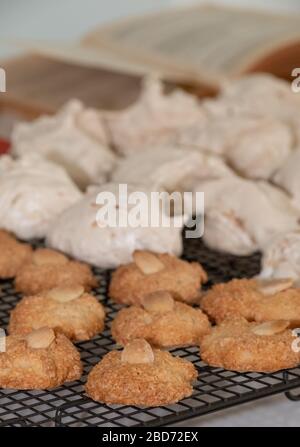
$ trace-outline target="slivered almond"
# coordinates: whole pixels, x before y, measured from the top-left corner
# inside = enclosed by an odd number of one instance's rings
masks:
[[[257,325],[252,328],[251,329],[254,334],[261,336],[275,335],[276,334],[282,332],[289,327],[290,323],[289,321],[283,320],[278,320],[274,321],[271,321],[263,323],[259,325]]]
[[[156,273],[164,269],[165,267],[164,265],[157,256],[153,253],[146,251],[135,251],[133,254],[133,258],[135,263],[140,270],[146,275]]]
[[[173,310],[174,308],[174,300],[171,294],[167,291],[159,291],[146,295],[143,299],[143,306],[146,310],[150,312],[161,313],[166,313]]]
[[[37,265],[57,264],[60,265],[66,264],[68,262],[68,258],[62,254],[53,250],[47,249],[41,249],[34,252],[33,257],[33,263]]]
[[[153,363],[154,359],[154,354],[152,349],[150,345],[146,340],[142,339],[135,339],[126,345],[122,352],[121,357],[121,361],[125,363],[134,364],[138,364]]]
[[[26,339],[27,343],[27,344],[30,348],[39,349],[43,349],[48,348],[55,339],[55,334],[53,330],[47,327],[43,327],[34,331],[27,335]]]
[[[59,287],[52,289],[47,292],[47,297],[59,302],[63,303],[71,301],[76,299],[83,295],[84,291],[84,290],[83,286],[79,286],[74,285],[76,286],[64,287]]]
[[[257,280],[258,286],[257,290],[261,293],[268,296],[269,295],[273,295],[288,289],[292,287],[295,281],[291,278],[287,278],[283,279],[279,278],[275,278],[273,279]]]

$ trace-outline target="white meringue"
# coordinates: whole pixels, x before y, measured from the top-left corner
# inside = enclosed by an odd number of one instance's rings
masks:
[[[116,157],[108,147],[106,135],[102,121],[100,112],[92,109],[85,109],[81,102],[77,100],[70,100],[55,116],[43,116],[32,122],[27,123],[23,122],[16,125],[12,134],[12,151],[17,157],[29,153],[37,153],[58,164],[64,167],[79,187],[83,189],[88,185],[92,183],[103,183],[112,169]]]
[[[2,156],[0,159],[0,216],[1,228],[14,233],[18,237],[25,240],[44,237],[52,220],[63,211],[81,198],[82,194],[68,176],[63,168],[40,157],[36,154],[29,154],[17,160],[13,160],[10,156]]]
[[[255,182],[232,176],[200,183],[195,189],[204,192],[205,208],[205,222],[204,241],[212,248],[238,255],[247,255],[263,247],[271,237],[281,232],[293,230],[298,227],[299,212],[292,206],[287,196],[277,188],[263,181]]]
[[[142,149],[151,145],[166,144],[174,141],[174,133],[176,130],[193,124],[205,118],[199,102],[195,97],[178,89],[169,94],[164,94],[162,83],[156,79],[146,77],[140,97],[134,104],[124,110],[116,112],[107,112],[102,115],[109,130],[113,145],[120,154],[127,155]]]
[[[300,278],[300,229],[298,230],[279,234],[270,240],[263,248],[262,269],[260,275],[263,278],[286,278],[288,277],[299,280]]]
[[[273,177],[273,181],[279,186],[288,192],[291,196],[293,200],[294,205],[300,209],[300,147],[298,149],[292,152],[282,165],[280,169],[277,171]]]
[[[202,180],[217,178],[234,174],[231,170],[220,157],[181,147],[162,146],[145,149],[132,154],[125,158],[119,160],[115,170],[112,175],[112,181],[119,183],[136,183],[144,185],[153,191],[165,190],[171,193],[175,191],[182,192],[186,192],[193,191],[195,184]]]
[[[299,130],[300,116],[300,94],[293,91],[291,83],[269,74],[252,74],[240,78],[232,82],[229,82],[224,85],[219,97],[219,100],[224,103],[238,114],[255,114],[262,117],[268,117],[278,119],[287,124],[290,128],[297,144],[300,144],[300,134]]]
[[[110,227],[104,222],[99,221],[97,213],[101,206],[96,204],[96,199],[99,192],[105,192],[112,193],[118,199],[118,184],[108,184],[100,187],[92,187],[80,201],[59,216],[49,229],[46,241],[48,246],[64,252],[71,256],[99,267],[106,268],[112,268],[130,262],[132,258],[132,253],[136,250],[149,250],[157,252],[166,252],[177,255],[181,255],[182,249],[181,226],[168,228],[164,227],[134,227],[122,226]],[[127,210],[117,201],[115,209],[118,217],[126,219],[132,207]],[[135,191],[144,192],[148,197],[149,191],[142,188],[128,186],[128,193]],[[156,213],[158,209],[151,209],[152,213]]]
[[[230,165],[246,178],[255,179],[269,179],[291,153],[293,141],[291,132],[288,126],[282,122],[274,119],[261,120],[258,124],[256,128],[249,132],[243,132],[240,136],[229,149],[226,154],[226,158]]]

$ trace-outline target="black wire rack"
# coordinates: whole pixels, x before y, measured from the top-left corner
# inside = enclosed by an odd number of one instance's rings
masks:
[[[167,425],[190,418],[206,414],[284,391],[290,399],[297,400],[298,396],[291,395],[290,390],[300,386],[300,367],[271,374],[253,373],[241,373],[210,367],[200,360],[198,347],[191,347],[173,350],[172,353],[193,362],[197,368],[199,373],[192,396],[173,405],[143,409],[132,406],[108,405],[96,403],[85,395],[83,387],[88,372],[107,352],[117,348],[110,334],[110,323],[121,306],[112,303],[107,297],[107,288],[110,276],[110,271],[94,269],[100,285],[94,292],[107,308],[107,318],[105,332],[89,341],[77,344],[84,364],[84,374],[81,380],[60,387],[49,391],[41,390],[26,391],[10,390],[0,390],[0,426],[67,426],[76,427],[93,426],[110,427],[155,426]],[[217,282],[227,281],[234,277],[251,277],[259,272],[260,256],[258,252],[250,257],[237,257],[218,253],[206,248],[200,239],[185,240],[184,259],[201,261],[209,276],[208,287]],[[6,329],[10,312],[21,297],[15,292],[12,281],[2,281],[0,293],[0,327]]]

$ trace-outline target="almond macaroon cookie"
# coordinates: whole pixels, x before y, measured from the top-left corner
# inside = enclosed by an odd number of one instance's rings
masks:
[[[71,342],[62,333],[56,333],[48,327],[45,327],[32,332],[26,336],[12,335],[6,337],[6,352],[0,352],[0,388],[24,389],[45,389],[57,387],[66,382],[77,380],[81,377],[82,371],[82,367],[79,353]]]
[[[89,373],[85,389],[89,397],[96,401],[112,404],[134,405],[146,407],[164,405],[175,403],[182,399],[190,396],[193,391],[192,383],[197,377],[197,371],[193,364],[186,360],[172,356],[169,352],[153,349],[144,339],[136,339],[127,344],[123,351],[113,351],[106,354],[100,362]]]
[[[272,300],[278,300],[282,301],[286,295],[288,290],[292,288],[293,284],[293,280],[288,278],[286,279],[272,279],[268,280],[252,279],[234,279],[226,283],[216,284],[207,292],[201,297],[201,307],[204,312],[208,314],[211,319],[218,323],[233,316],[241,316],[250,321],[256,320],[260,309],[261,318],[258,318],[258,321],[263,321],[262,315],[266,316],[265,320],[277,319],[279,315],[271,314]],[[266,311],[263,310],[265,306],[269,308],[270,312],[270,318],[267,318]],[[300,288],[298,292],[294,289],[296,294],[300,296]],[[290,313],[287,319],[290,319]],[[285,318],[281,316],[280,319]]]
[[[105,312],[101,303],[93,296],[85,292],[83,286],[62,286],[50,290],[35,296],[24,297],[17,305],[10,315],[9,333],[22,335],[30,333],[32,330],[47,326],[57,331],[62,332],[65,336],[74,341],[81,341],[88,340],[103,331],[104,327]]]
[[[43,248],[35,250],[30,262],[23,266],[18,273],[15,280],[15,286],[17,290],[27,295],[32,295],[60,286],[65,286],[82,285],[87,292],[97,285],[97,281],[88,265],[80,262],[71,260],[61,253],[51,249]]]
[[[23,243],[18,242],[11,234],[3,230],[0,230],[0,279],[7,279],[15,277],[20,269],[25,263],[29,262],[32,254],[32,249],[30,245]]]
[[[127,265],[120,266],[113,274],[109,289],[109,295],[114,301],[125,304],[134,304],[138,305],[142,304],[144,296],[150,293],[162,290],[169,291],[176,300],[190,303],[194,303],[198,301],[200,297],[201,284],[207,281],[207,274],[199,263],[195,262],[188,262],[169,254],[162,254],[145,251],[135,251],[133,254],[133,262]]]
[[[144,338],[153,346],[164,348],[170,348],[182,346],[197,345],[201,337],[209,333],[210,329],[210,324],[206,315],[198,308],[194,308],[184,303],[175,301],[170,293],[165,291],[157,291],[144,297],[142,307],[133,306],[120,310],[112,324],[112,336],[119,344],[124,345],[136,338]]]
[[[245,319],[241,317],[235,317],[231,319],[223,321],[220,325],[213,327],[211,332],[200,341],[201,359],[211,366],[223,368],[240,372],[245,372],[249,371],[258,372],[273,372],[284,369],[296,367],[300,362],[300,354],[297,349],[293,349],[293,342],[297,340],[291,329],[289,329],[289,322],[284,320],[276,320],[263,323],[249,322]]]

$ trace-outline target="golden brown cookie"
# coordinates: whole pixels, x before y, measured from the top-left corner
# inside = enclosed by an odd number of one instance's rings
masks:
[[[251,371],[264,372],[271,372],[283,369],[296,367],[300,362],[300,353],[294,352],[292,343],[295,339],[289,326],[289,322],[284,320],[271,321],[263,323],[249,322],[245,319],[241,317],[234,317],[229,320],[225,320],[218,326],[213,327],[211,332],[200,341],[200,351],[202,360],[212,366],[218,367],[241,372]]]
[[[199,263],[193,262],[190,263],[169,254],[158,254],[147,251],[135,251],[133,254],[133,262],[127,265],[120,266],[113,274],[109,289],[110,297],[117,302],[127,304],[141,304],[144,296],[150,293],[160,290],[165,290],[170,292],[176,300],[191,303],[199,301],[199,293],[202,283],[207,281],[207,275]]]
[[[9,333],[22,335],[27,334],[33,330],[46,326],[61,332],[70,339],[76,341],[81,341],[89,339],[103,331],[104,327],[105,312],[103,307],[94,296],[84,292],[83,286],[71,286],[69,287],[58,287],[38,295],[23,298],[17,305],[10,315]]]
[[[145,296],[143,300],[143,308],[137,306],[133,306],[121,310],[113,321],[111,329],[113,338],[120,344],[124,345],[131,340],[138,338],[144,338],[153,346],[164,348],[193,345],[198,344],[201,337],[210,331],[210,324],[206,315],[198,308],[194,308],[184,303],[174,301],[170,293],[165,291],[159,291]]]
[[[201,307],[215,322],[219,323],[225,319],[235,316],[241,316],[250,321],[255,320],[258,307],[263,300],[271,297],[280,296],[286,293],[287,289],[290,289],[293,283],[291,279],[257,280],[252,279],[235,279],[229,282],[215,285],[201,298]],[[266,318],[266,320],[277,319],[275,318]],[[258,319],[258,321],[263,321],[263,319]]]
[[[30,245],[23,243],[18,242],[14,237],[5,231],[0,230],[0,279],[6,279],[15,277],[17,273],[23,265],[29,261],[32,254],[32,249]]]
[[[143,339],[136,339],[127,344],[123,351],[114,351],[107,354],[102,359],[90,372],[85,389],[87,393],[93,400],[113,404],[118,404],[144,406],[155,406],[171,404],[191,395],[193,391],[192,383],[197,377],[197,371],[191,362],[172,356],[168,351],[152,350],[151,346]]]
[[[77,380],[81,377],[82,371],[82,367],[79,353],[71,342],[62,333],[56,333],[51,329],[45,327],[32,332],[26,336],[11,335],[6,338],[6,352],[0,353],[0,388],[27,389],[46,389],[56,387],[66,382]]]
[[[18,273],[15,280],[15,286],[17,290],[27,295],[32,295],[60,286],[65,286],[82,285],[87,292],[98,284],[95,277],[94,277],[90,267],[86,264],[76,261],[69,260],[65,255],[54,250],[44,248],[42,249],[37,249],[33,254],[31,262],[23,266]]]

